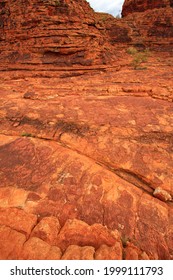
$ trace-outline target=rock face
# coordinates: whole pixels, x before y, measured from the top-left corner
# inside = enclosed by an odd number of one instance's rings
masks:
[[[94,13],[86,1],[18,1],[6,0],[0,2],[0,50],[1,54],[0,59],[0,259],[64,259],[98,260],[143,259],[173,259],[173,182],[172,178],[173,162],[173,89],[172,28],[172,8],[168,7],[133,13],[121,19],[116,19],[109,15]],[[147,59],[134,68],[135,59],[145,54],[146,46],[151,46]]]
[[[125,21],[131,29],[131,36],[133,44],[140,47],[140,46],[144,48],[148,47],[155,50],[162,51],[166,50],[167,51],[172,51],[173,47],[173,5],[172,1],[168,0],[156,1],[126,0],[123,5],[122,16],[125,17]]]
[[[105,42],[98,29],[95,28],[94,13],[87,2],[83,0],[72,1],[68,0],[29,0],[25,1],[21,0],[17,2],[12,0],[3,0],[0,4],[1,11],[0,20],[1,60],[2,60],[8,63],[17,63],[34,65],[39,64],[53,65],[60,66],[85,65],[91,65],[95,63],[102,63],[106,59],[104,49]]]
[[[122,15],[125,16],[134,12],[143,12],[147,10],[158,8],[163,8],[172,6],[172,4],[171,0],[125,0],[124,5],[123,3],[123,8]]]

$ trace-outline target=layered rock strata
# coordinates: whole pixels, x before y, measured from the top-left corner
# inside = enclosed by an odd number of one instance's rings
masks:
[[[0,259],[83,259],[97,260],[102,259],[173,259],[173,187],[172,180],[173,158],[173,89],[173,61],[171,53],[171,21],[172,7],[149,10],[142,13],[136,12],[120,20],[104,14],[95,14],[85,1],[19,1],[5,0],[0,3],[1,12],[0,19],[1,36],[0,47],[1,55],[0,70]],[[127,51],[131,45],[139,52],[151,44],[150,56],[135,69],[133,65],[135,57]],[[148,30],[152,27],[147,23],[152,19],[153,36],[149,37]],[[166,22],[164,15],[169,15],[170,23]],[[162,15],[162,30],[159,19]]]
[[[49,66],[49,65],[62,66],[83,65],[101,64],[107,60],[106,54],[104,51],[104,47],[105,41],[99,30],[95,27],[94,12],[86,1],[82,0],[78,1],[62,0],[58,1],[54,0],[29,0],[25,1],[21,0],[17,1],[11,0],[3,0],[0,4],[1,11],[0,18],[0,25],[1,57],[1,61],[9,63],[27,64],[32,65],[43,64]]]
[[[130,1],[126,0],[123,6],[122,14],[131,30],[131,34],[132,42],[135,45],[143,48],[148,47],[153,50],[162,51],[164,50],[172,52],[173,48],[173,6],[172,2],[168,0],[162,1],[133,1],[135,0]]]
[[[170,0],[125,0],[124,5],[123,3],[123,8],[122,15],[125,16],[134,12],[143,12],[147,10],[158,8],[163,8],[173,6],[172,1]]]

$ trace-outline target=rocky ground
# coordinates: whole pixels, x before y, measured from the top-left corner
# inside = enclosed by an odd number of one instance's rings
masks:
[[[95,41],[88,39],[85,43],[85,54],[70,45],[61,51],[61,56],[55,55],[55,45],[47,46],[43,52],[33,51],[33,44],[29,46],[31,54],[29,59],[19,54],[24,50],[20,47],[12,57],[11,50],[4,45],[10,42],[17,48],[17,40],[3,22],[4,37],[0,43],[1,52],[0,75],[0,247],[0,259],[7,259],[173,259],[173,186],[172,181],[173,159],[173,73],[172,36],[163,44],[159,41],[156,47],[158,32],[153,33],[152,47],[148,52],[148,45],[152,42],[147,37],[139,44],[145,30],[147,12],[142,13],[143,21],[140,26],[141,35],[135,33],[138,25],[132,26],[132,18],[139,18],[138,12],[118,20],[108,16],[105,23],[102,15],[95,15],[96,28],[87,18],[87,26],[92,25]],[[90,40],[97,49],[95,54],[89,46]],[[113,26],[119,26],[119,32],[111,32]],[[86,5],[88,12],[91,18],[93,13]],[[168,14],[172,14],[172,9],[165,8]],[[29,36],[24,43],[31,42]],[[101,37],[105,45],[99,44]],[[158,17],[160,11],[154,10]],[[72,38],[80,36],[73,33]],[[125,38],[124,30],[128,31]],[[9,4],[12,0],[3,2]]]

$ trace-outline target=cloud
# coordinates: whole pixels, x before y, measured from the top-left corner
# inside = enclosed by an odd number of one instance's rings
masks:
[[[89,2],[91,7],[96,11],[99,12],[106,12],[114,15],[115,17],[117,14],[121,14],[122,7],[124,0],[98,0],[100,1],[96,0],[87,0],[87,2]]]

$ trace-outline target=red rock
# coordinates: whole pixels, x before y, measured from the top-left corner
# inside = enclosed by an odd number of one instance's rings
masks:
[[[165,238],[163,238],[163,235],[156,230],[151,228],[151,227],[144,223],[138,222],[137,227],[138,228],[135,235],[136,239],[137,240],[142,244],[141,249],[147,253],[147,255],[151,256],[152,259],[159,259],[166,260],[170,259],[169,249],[167,244]],[[148,239],[146,239],[146,235],[151,237]],[[145,231],[145,235],[144,237],[144,233]]]
[[[54,217],[45,217],[39,222],[33,230],[31,234],[32,237],[37,237],[50,244],[50,245],[54,245],[56,242],[57,237],[60,229],[60,225],[58,219],[57,219]]]
[[[96,248],[100,247],[100,245],[105,244],[110,246],[115,244],[116,240],[113,234],[105,227],[99,224],[95,224],[91,226],[87,225],[85,222],[78,220],[73,219],[75,220],[67,220],[66,224],[64,226],[61,230],[58,236],[56,244],[59,247],[64,251],[68,246],[73,245],[86,246],[88,245],[93,247]]]
[[[95,254],[95,259],[98,260],[122,260],[122,244],[119,242],[115,242],[117,243],[113,246],[108,246],[104,244],[99,247],[96,251]]]
[[[0,211],[0,225],[4,225],[10,227],[10,228],[18,231],[26,235],[27,236],[29,236],[34,226],[36,225],[37,221],[37,216],[32,214],[27,213],[24,211],[20,209],[14,208],[1,208]]]
[[[169,258],[165,241],[162,236],[171,221],[169,221],[167,206],[162,202],[147,194],[142,196],[143,190],[132,185],[132,181],[136,184],[141,182],[131,180],[131,184],[123,179],[129,180],[129,176],[121,179],[111,172],[100,166],[95,165],[91,160],[86,157],[79,155],[75,152],[70,151],[70,158],[67,149],[56,144],[51,146],[47,143],[54,150],[53,157],[49,159],[57,166],[48,176],[53,179],[51,184],[56,184],[58,178],[57,190],[60,190],[60,195],[56,196],[52,193],[48,201],[45,194],[49,193],[50,187],[44,185],[35,191],[43,196],[42,201],[38,200],[34,200],[31,208],[31,201],[26,201],[24,207],[26,211],[18,209],[3,209],[1,220],[9,226],[11,226],[17,230],[30,233],[35,224],[32,222],[26,228],[26,222],[33,217],[35,222],[37,217],[29,212],[33,212],[44,217],[36,226],[31,233],[32,234],[47,241],[43,244],[54,244],[59,247],[64,251],[69,245],[88,246],[92,246],[103,253],[103,247],[109,248],[107,254],[104,250],[103,258],[110,257],[108,258],[120,257],[121,251],[115,257],[113,248],[118,244],[121,249],[120,237],[117,232],[113,232],[105,228],[101,224],[106,224],[108,228],[117,229],[123,234],[129,235],[129,237],[138,241],[142,250],[143,250],[153,258]],[[60,217],[60,221],[67,219],[65,208],[68,203],[73,203],[76,208],[76,216],[81,217],[86,221],[89,221],[92,227],[81,221],[75,220],[66,222],[58,235],[59,228],[56,217]],[[100,216],[99,220],[96,220],[95,211],[93,208],[97,207],[98,202],[104,209],[104,216]],[[81,201],[85,201],[89,203],[90,196],[92,196],[92,207],[89,206],[86,214],[81,207]],[[24,216],[25,224],[20,217],[20,226],[15,222],[11,212],[23,217]],[[32,139],[35,146],[35,151],[39,145],[46,149],[45,143],[43,146],[43,140]],[[138,224],[135,237],[133,234],[135,225],[136,215],[138,215]],[[152,239],[146,239],[146,230],[143,229],[141,222],[147,226],[148,235]],[[62,170],[66,165],[66,169],[58,174],[57,169]],[[94,221],[99,221],[100,225],[98,224],[92,225]],[[163,240],[159,247],[158,240]],[[74,167],[72,164],[72,159],[74,159]],[[52,215],[52,217],[46,217],[46,215]],[[100,259],[102,253],[98,253]],[[52,232],[53,227],[57,230]],[[42,255],[41,259],[47,257]],[[68,176],[62,175],[67,173]],[[38,153],[41,153],[39,148]],[[73,180],[73,185],[70,184]],[[57,164],[55,160],[58,160]],[[71,219],[73,214],[71,213]],[[8,219],[6,218],[8,213]]]
[[[21,250],[22,252],[23,245],[26,241],[26,236],[23,234],[6,226],[2,225],[0,225],[0,259],[3,260],[15,260],[20,259],[21,255]]]
[[[145,1],[131,0],[133,1],[125,0],[123,7],[122,14],[126,23],[127,23],[131,30],[131,35],[130,37],[133,43],[132,44],[138,48],[143,49],[147,48],[147,47],[151,50],[164,51],[168,51],[172,52],[173,32],[173,10],[171,4],[169,0],[159,1],[161,0],[153,1]]]
[[[104,52],[104,40],[101,36],[100,31],[95,27],[94,12],[85,0],[77,1],[64,0],[57,4],[55,0],[46,2],[45,1],[29,0],[25,4],[21,1],[14,5],[12,0],[2,1],[0,9],[2,10],[0,30],[1,30],[1,40],[6,39],[6,44],[2,44],[4,58],[7,63],[28,63],[34,66],[35,64],[45,64],[47,68],[49,64],[53,64],[57,66],[66,66],[81,65],[86,66],[101,62],[107,59]],[[7,49],[8,43],[11,44],[11,48]],[[94,47],[95,52],[91,51]]]
[[[127,242],[127,243],[124,250],[124,259],[127,260],[149,260],[149,256],[144,252],[143,252],[136,246],[130,242]]]
[[[167,201],[172,201],[172,196],[166,191],[158,187],[158,188],[155,189],[153,193],[154,196],[159,199],[166,202]]]
[[[54,246],[51,247],[49,244],[40,239],[36,237],[32,237],[24,244],[23,249],[21,253],[21,259],[28,260],[35,260],[54,259],[59,260],[61,257],[61,250],[58,248]]]
[[[60,1],[59,5],[53,1],[19,1],[5,0],[0,3],[0,125],[0,220],[2,239],[0,246],[1,257],[7,259],[48,259],[73,258],[122,259],[125,255],[129,259],[172,259],[172,197],[173,192],[172,175],[173,166],[172,155],[173,84],[172,37],[173,13],[172,2],[161,9],[157,1],[137,1],[126,1],[123,7],[133,4],[130,14],[120,19],[101,13],[95,13],[84,0],[79,1],[69,0]],[[146,54],[147,59],[134,70],[133,63],[137,56]],[[130,244],[123,249],[124,239],[130,240]],[[159,191],[161,200],[156,198],[153,190]],[[130,54],[129,47],[136,48],[135,54]]]
[[[28,193],[24,190],[18,189],[12,187],[8,187],[6,188],[1,188],[0,191],[0,207],[5,207],[3,206],[12,207],[24,207],[27,197]]]
[[[166,239],[169,250],[171,257],[172,260],[173,256],[173,227],[171,226],[170,226],[166,234]]]
[[[81,246],[75,245],[70,245],[66,250],[61,259],[64,260],[93,260],[94,258],[95,249],[93,247],[89,246],[79,247]]]
[[[125,16],[129,14],[129,13],[136,12],[144,12],[145,10],[157,8],[163,8],[171,5],[169,0],[149,0],[151,1],[143,0],[144,1],[138,0],[125,0],[124,4],[123,5],[122,15]]]

